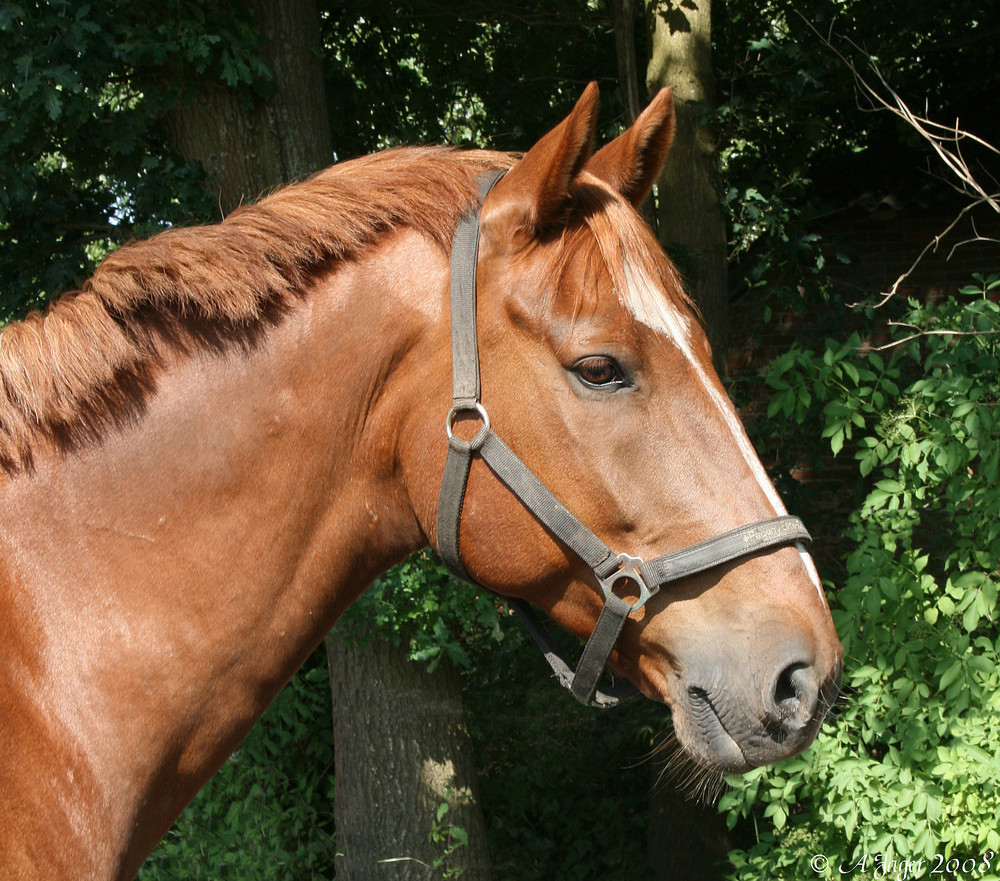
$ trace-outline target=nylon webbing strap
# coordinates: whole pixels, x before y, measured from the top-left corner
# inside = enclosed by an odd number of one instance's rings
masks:
[[[583,559],[585,563],[602,577],[609,574],[603,567],[615,559],[611,550],[586,526],[562,505],[540,480],[509,448],[491,429],[485,434],[480,453],[485,462],[500,479],[545,526]],[[611,564],[610,572],[616,567]]]
[[[598,682],[624,625],[632,609],[632,605],[614,594],[609,594],[591,636],[580,659],[571,687],[572,694],[585,705],[594,704]]]
[[[798,542],[811,542],[811,537],[800,519],[789,514],[741,527],[674,552],[643,563],[637,568],[648,584],[662,585],[706,570],[741,557],[748,556],[761,550]]]
[[[638,572],[647,585],[655,590],[669,582],[679,580],[763,549],[812,539],[800,519],[786,515],[742,527],[638,565]],[[633,608],[631,604],[610,593],[593,632],[585,647],[570,687],[575,697],[586,705],[613,706],[606,702],[606,695],[597,691],[597,685],[623,626]],[[618,699],[625,695],[615,694]]]
[[[498,171],[479,179],[479,204],[461,217],[453,237],[450,282],[453,397],[453,406],[447,417],[449,445],[438,508],[438,551],[446,565],[461,578],[470,580],[460,557],[460,525],[466,487],[472,460],[487,426],[469,443],[452,434],[452,420],[459,411],[474,409],[479,402],[481,393],[476,323],[476,275],[478,258],[479,216],[485,198],[504,172]]]
[[[584,662],[582,657],[575,673],[563,656],[550,635],[529,604],[521,599],[514,598],[507,600],[538,646],[560,684],[585,704],[599,707],[603,709],[613,707],[622,700],[637,694],[637,690],[627,679],[622,679],[598,691],[596,687],[607,661],[598,657],[599,652],[595,650],[593,663],[585,675],[582,670]],[[620,620],[615,638],[611,640],[609,653],[628,614],[627,610]],[[599,620],[591,639],[595,639],[597,634],[606,630]],[[604,621],[611,621],[611,627],[616,626],[609,615]],[[588,696],[585,700],[577,691]],[[601,644],[607,640],[600,639]]]
[[[449,446],[439,499],[437,525],[439,555],[451,571],[465,580],[471,580],[461,561],[459,549],[461,518],[466,486],[471,465],[472,453],[458,448],[452,445],[452,439]]]
[[[450,284],[450,302],[452,329],[452,352],[453,406],[470,408],[480,400],[480,379],[476,324],[477,299],[476,294],[476,273],[478,257],[479,225],[479,209],[463,215],[456,228],[453,239],[453,257],[457,252],[463,259],[452,261]]]

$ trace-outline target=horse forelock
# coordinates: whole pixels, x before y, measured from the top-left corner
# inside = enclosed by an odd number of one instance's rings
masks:
[[[34,313],[0,331],[0,466],[10,471],[29,465],[38,435],[67,439],[82,431],[94,434],[126,415],[120,405],[138,389],[148,392],[152,373],[169,345],[193,351],[201,337],[184,333],[187,325],[213,323],[212,343],[246,342],[247,334],[301,294],[314,274],[333,261],[349,259],[377,245],[381,236],[402,226],[420,229],[447,251],[458,216],[476,200],[476,177],[487,169],[510,166],[513,160],[505,154],[429,147],[390,150],[336,165],[235,211],[216,225],[170,229],[146,240],[129,243],[107,256],[80,291],[68,293],[53,303],[44,314]]]
[[[681,348],[689,346],[695,321],[700,321],[695,305],[686,293],[681,275],[662,251],[653,233],[633,208],[606,185],[587,174],[582,174],[572,189],[571,221],[560,261],[564,263],[581,257],[580,247],[595,251],[609,277],[619,300],[634,320],[670,338]],[[584,232],[583,237],[573,234]],[[576,245],[568,244],[575,239]]]

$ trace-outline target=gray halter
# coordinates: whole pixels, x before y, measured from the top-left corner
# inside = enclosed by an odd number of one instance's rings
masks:
[[[539,479],[493,431],[481,395],[476,324],[476,278],[481,204],[503,173],[499,171],[480,179],[480,204],[462,216],[454,233],[451,262],[451,296],[453,403],[445,421],[449,447],[439,499],[437,525],[439,554],[449,568],[462,579],[472,581],[460,558],[459,543],[463,503],[472,460],[477,454],[533,515],[558,538],[580,556],[593,571],[606,599],[604,606],[574,674],[526,602],[516,599],[508,600],[529,629],[562,684],[583,704],[609,708],[634,689],[630,684],[600,692],[597,684],[628,616],[646,603],[663,585],[763,550],[811,539],[800,519],[785,515],[751,524],[647,561],[622,553],[616,554],[557,500]],[[483,425],[469,442],[453,433],[456,415],[469,412],[477,414]],[[639,598],[630,604],[612,591],[620,580],[630,580],[639,590]]]

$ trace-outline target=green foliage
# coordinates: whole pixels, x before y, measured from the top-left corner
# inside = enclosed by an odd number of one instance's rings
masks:
[[[333,799],[333,743],[329,686],[324,649],[320,648],[276,699],[231,758],[200,793],[142,867],[138,881],[304,881],[333,878],[336,845],[331,807]]]
[[[445,658],[461,669],[468,669],[471,663],[469,646],[486,640],[490,648],[503,640],[504,633],[499,624],[505,609],[500,598],[480,588],[474,588],[455,578],[431,551],[423,550],[381,576],[343,615],[337,626],[344,635],[363,644],[376,633],[398,646],[406,646],[410,660],[426,662],[430,672]]]
[[[897,193],[913,205],[935,199],[925,168],[933,159],[925,143],[888,113],[863,112],[851,70],[824,41],[826,37],[868,77],[875,79],[868,62],[873,60],[901,95],[944,122],[960,118],[963,126],[996,143],[1000,136],[989,98],[1000,86],[1000,45],[992,38],[1000,22],[998,7],[930,0],[908,8],[904,16],[895,5],[848,0],[766,0],[756,3],[731,2],[717,5],[713,17],[713,58],[717,72],[719,100],[715,118],[723,182],[719,191],[730,218],[731,286],[753,291],[763,306],[800,308],[808,302],[830,302],[824,271],[831,263],[847,262],[849,255],[835,242],[819,237],[818,223],[865,194]]]
[[[1000,378],[996,375],[1000,350],[1000,276],[980,277],[957,298],[926,304],[911,302],[908,314],[895,328],[896,342],[886,353],[862,349],[857,335],[840,344],[829,340],[823,353],[797,349],[775,361],[769,379],[776,391],[771,410],[802,422],[821,420],[834,453],[854,441],[859,474],[868,487],[862,504],[851,518],[845,581],[835,596],[833,615],[846,652],[845,684],[848,695],[834,731],[823,734],[805,755],[746,776],[724,800],[732,827],[740,816],[755,816],[758,839],[734,855],[735,878],[798,878],[814,876],[809,860],[819,853],[829,858],[830,873],[880,854],[884,860],[956,860],[946,878],[999,878],[1000,862],[987,856],[1000,852],[1000,640],[996,617],[1000,559]],[[873,877],[859,868],[851,877]]]
[[[81,283],[108,250],[132,236],[148,234],[167,225],[212,217],[212,198],[199,187],[200,169],[164,151],[160,126],[166,110],[183,98],[184,83],[193,76],[212,77],[226,84],[263,88],[270,76],[255,54],[259,39],[245,12],[186,0],[167,0],[149,7],[109,0],[76,4],[25,1],[0,8],[0,226],[0,322]]]
[[[387,146],[425,142],[525,150],[578,98],[582,83],[597,76],[606,79],[608,97],[614,97],[615,43],[605,10],[589,0],[552,0],[542,6],[525,0],[497,3],[474,0],[455,13],[444,14],[437,0],[351,0],[328,5],[323,15],[327,87],[337,155],[343,159]],[[608,101],[603,109],[606,119],[610,117]],[[612,114],[622,115],[620,103]]]
[[[450,809],[449,802],[442,802],[437,809],[427,840],[440,851],[440,855],[434,859],[432,866],[441,873],[442,879],[454,879],[460,877],[465,871],[465,866],[456,866],[452,864],[455,853],[469,844],[468,834],[464,827],[453,824],[446,819]]]

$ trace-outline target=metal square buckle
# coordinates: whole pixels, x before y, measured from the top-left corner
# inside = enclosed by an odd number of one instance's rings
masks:
[[[616,583],[621,580],[626,579],[635,583],[639,590],[639,597],[631,608],[630,613],[640,609],[646,602],[650,598],[659,591],[659,585],[648,586],[639,569],[643,562],[641,558],[622,553],[616,556],[620,567],[605,578],[597,578],[606,598],[610,596]]]

